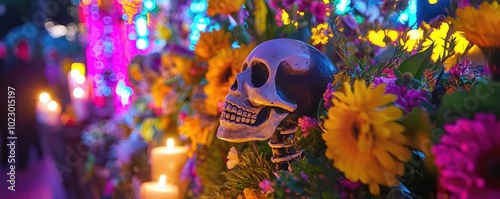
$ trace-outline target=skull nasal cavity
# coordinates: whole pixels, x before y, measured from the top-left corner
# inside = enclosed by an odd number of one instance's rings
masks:
[[[269,76],[269,71],[264,63],[260,62],[253,62],[251,68],[251,73],[252,85],[257,88],[263,86],[267,80]]]

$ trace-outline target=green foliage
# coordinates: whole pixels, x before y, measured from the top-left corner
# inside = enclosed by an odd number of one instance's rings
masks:
[[[271,179],[273,169],[269,160],[264,153],[260,153],[258,154],[250,148],[246,148],[239,156],[239,162],[234,168],[230,169],[222,174],[225,180],[217,190],[219,196],[224,196],[224,198],[234,198],[243,193],[244,188],[249,188],[260,189],[258,186],[259,183],[266,179]]]
[[[433,135],[435,140],[438,141],[442,134],[444,134],[444,124],[453,123],[460,118],[470,118],[474,117],[474,114],[479,112],[490,113],[494,113],[498,117],[500,117],[500,106],[498,106],[498,99],[500,99],[500,83],[491,81],[486,84],[480,84],[475,88],[469,91],[454,92],[454,93],[443,97],[442,103],[437,113],[437,118],[436,129],[433,130]]]
[[[418,80],[421,80],[423,76],[423,72],[430,66],[430,59],[432,54],[432,50],[434,49],[433,45],[432,45],[423,51],[411,56],[407,58],[399,65],[398,69],[400,73],[409,73]]]
[[[196,171],[200,179],[203,186],[203,195],[213,195],[217,189],[216,186],[224,183],[224,177],[222,174],[226,169],[226,159],[227,153],[231,147],[230,143],[217,139],[213,139],[212,145],[209,147],[201,147],[197,153]]]

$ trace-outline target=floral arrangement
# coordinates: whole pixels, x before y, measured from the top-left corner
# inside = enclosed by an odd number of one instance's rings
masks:
[[[483,198],[499,196],[499,190],[495,186],[498,181],[485,166],[485,161],[496,161],[494,155],[498,147],[498,110],[484,100],[476,103],[470,114],[462,115],[453,120],[441,121],[456,102],[467,103],[462,98],[488,86],[488,94],[494,95],[496,86],[491,80],[492,74],[484,61],[483,52],[489,65],[493,62],[485,49],[492,45],[494,34],[483,33],[484,29],[466,24],[476,15],[498,15],[497,3],[453,2],[452,6],[461,6],[448,17],[440,17],[413,30],[391,22],[391,15],[406,8],[395,1],[386,1],[378,5],[380,15],[368,19],[367,15],[353,13],[335,14],[335,8],[327,1],[269,1],[267,5],[267,14],[275,15],[274,20],[268,17],[266,23],[275,22],[272,30],[259,30],[251,25],[256,6],[247,2],[241,10],[230,9],[222,11],[218,8],[213,13],[221,18],[246,17],[248,34],[224,33],[224,29],[215,32],[203,34],[195,50],[195,55],[208,59],[207,78],[208,83],[217,82],[218,87],[227,88],[220,81],[222,76],[209,76],[217,62],[221,66],[223,62],[213,61],[213,49],[228,48],[230,41],[246,41],[237,36],[250,35],[250,41],[259,44],[260,33],[264,32],[298,38],[296,34],[308,27],[311,37],[304,40],[324,51],[333,60],[343,60],[336,63],[341,69],[324,93],[324,101],[319,105],[317,118],[299,118],[299,128],[291,141],[297,149],[306,151],[297,159],[290,162],[288,170],[276,170],[269,160],[270,152],[265,142],[204,146],[197,153],[206,157],[196,169],[205,186],[201,198],[425,198],[431,196],[457,198]],[[208,106],[220,107],[221,98],[211,98],[218,95],[209,85],[205,92],[208,98],[216,101],[206,101]],[[226,166],[221,175],[205,176],[206,168],[217,166]],[[234,79],[238,67],[229,69],[236,59],[226,59],[228,80]],[[227,157],[213,157],[209,155],[226,147]],[[486,37],[477,39],[471,38],[469,34]],[[227,165],[214,163],[225,159]],[[245,42],[240,49],[247,47]]]

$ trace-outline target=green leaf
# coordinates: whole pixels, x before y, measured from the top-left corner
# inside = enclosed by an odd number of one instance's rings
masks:
[[[415,108],[407,114],[403,120],[403,125],[405,128],[405,133],[410,139],[414,143],[410,143],[411,146],[422,151],[426,155],[430,154],[430,149],[431,131],[432,127],[430,121],[428,113],[424,110],[420,108]]]
[[[444,124],[453,123],[460,118],[473,118],[475,114],[479,112],[488,113],[494,113],[498,119],[500,116],[500,107],[498,104],[498,99],[500,99],[500,82],[494,82],[492,81],[486,84],[480,84],[475,88],[470,91],[459,91],[452,93],[454,94],[443,96],[442,103],[437,113],[436,129],[435,131],[441,135],[444,133]]]
[[[433,49],[433,45],[430,46],[430,47],[423,51],[409,57],[402,62],[398,68],[401,73],[408,73],[412,74],[415,79],[421,80],[423,73],[430,65],[430,61]]]
[[[402,74],[397,68],[393,68],[394,75],[399,79],[402,79]]]
[[[334,199],[335,197],[335,195],[331,193],[327,192],[322,192],[321,196],[323,197],[321,198],[328,199]]]

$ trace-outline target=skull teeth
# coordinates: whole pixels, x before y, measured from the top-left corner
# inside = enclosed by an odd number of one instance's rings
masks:
[[[221,120],[225,120],[237,123],[255,124],[257,118],[257,114],[246,110],[243,108],[238,107],[238,106],[226,101],[223,106],[223,111],[221,115]]]

